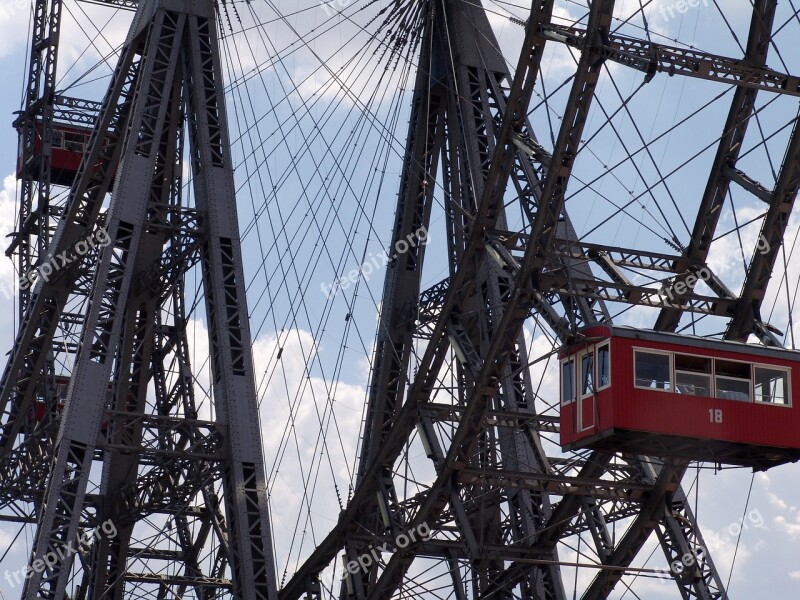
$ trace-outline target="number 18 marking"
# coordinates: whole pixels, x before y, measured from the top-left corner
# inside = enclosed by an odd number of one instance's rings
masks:
[[[708,409],[709,413],[709,419],[711,423],[723,423],[723,413],[722,409]]]

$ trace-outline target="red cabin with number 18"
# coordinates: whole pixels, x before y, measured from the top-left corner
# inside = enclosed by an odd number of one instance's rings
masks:
[[[583,330],[580,340],[560,352],[560,437],[562,447],[569,450],[585,448],[659,456],[673,456],[705,461],[746,466],[761,470],[800,458],[800,352],[623,327],[595,326]]]

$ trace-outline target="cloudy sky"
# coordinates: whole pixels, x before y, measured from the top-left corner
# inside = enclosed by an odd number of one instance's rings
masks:
[[[327,6],[311,0],[232,2],[223,14],[223,58],[254,346],[254,355],[279,576],[289,575],[335,522],[352,486],[383,279],[382,266],[329,296],[321,290],[381,254],[389,241],[417,58],[390,60],[384,36],[370,42],[382,2],[334,2]],[[671,253],[671,244],[686,244],[732,93],[729,86],[661,74],[644,86],[642,74],[609,64],[603,73],[584,139],[592,139],[580,156],[566,203],[579,234],[586,240]],[[692,468],[684,480],[708,546],[733,598],[761,598],[768,581],[770,598],[796,598],[800,587],[799,467],[791,465],[754,475],[743,469],[714,470]],[[614,17],[623,34],[738,57],[747,38],[750,6],[743,0],[698,0],[695,7],[669,1],[618,0]],[[101,99],[131,13],[65,0],[58,89],[71,96]],[[26,2],[0,0],[0,115],[7,115],[0,133],[0,240],[14,229],[17,190],[14,172],[17,138],[10,121],[21,106],[30,10]],[[771,189],[799,102],[760,93],[759,120],[751,126],[739,166]],[[731,193],[734,208],[722,213],[718,232],[730,232],[713,244],[709,265],[734,290],[738,290],[757,235],[763,205],[737,188]],[[530,116],[541,145],[550,149],[569,86],[560,87],[574,71],[576,55],[548,45]],[[800,261],[792,258],[800,220],[790,220],[785,255],[787,267],[776,270],[765,304],[764,318],[786,333],[784,343],[793,346],[791,296],[796,291]],[[519,52],[523,29],[508,17],[527,18],[525,2],[488,2],[489,18],[512,70]],[[30,550],[32,530],[0,525],[0,587],[3,597],[12,598],[21,591],[1,576],[22,567]],[[781,2],[769,65],[778,70],[800,74],[800,58],[795,51],[800,22]],[[212,416],[207,369],[208,345],[201,307],[192,315],[189,332],[203,416]],[[0,350],[9,351],[15,330],[14,265],[0,257]],[[432,218],[423,289],[446,277],[444,217],[440,209]],[[618,586],[612,598],[676,599],[676,589],[668,582],[631,576]],[[553,403],[558,387],[552,361],[535,365],[532,375],[542,401]],[[586,10],[581,2],[558,1],[556,15],[565,25],[581,19]],[[667,569],[662,552],[651,542],[634,564],[644,568]],[[532,358],[551,352],[553,344],[535,326],[527,329]],[[653,311],[633,310],[620,315],[617,322],[648,328],[654,321]],[[595,572],[565,570],[565,585],[581,593]],[[699,322],[697,333],[721,331],[723,323]],[[569,563],[577,555],[566,546],[560,556]]]

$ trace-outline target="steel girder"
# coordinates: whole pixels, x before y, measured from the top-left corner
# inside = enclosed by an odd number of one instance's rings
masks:
[[[752,32],[757,46],[753,50],[755,62],[712,54],[692,49],[670,47],[645,40],[610,34],[599,51],[604,58],[644,72],[651,78],[657,73],[664,72],[732,84],[738,87],[794,96],[800,96],[800,77],[765,68],[757,56],[762,53],[765,59],[774,11],[775,2],[767,0],[756,3]],[[581,28],[547,24],[541,27],[541,33],[549,39],[577,48],[583,47],[586,30]]]
[[[48,282],[38,281],[2,383],[4,476],[11,467],[21,423],[34,398],[34,379],[65,318],[85,325],[63,412],[31,562],[52,551],[60,560],[26,582],[25,597],[63,598],[73,558],[54,551],[77,537],[78,528],[111,519],[118,527],[117,537],[96,539],[89,555],[80,555],[84,570],[81,597],[121,597],[126,583],[153,583],[180,596],[191,586],[201,598],[215,597],[215,590],[231,590],[239,598],[275,598],[276,590],[241,259],[213,1],[192,4],[157,0],[141,5],[100,113],[89,148],[52,243],[56,250],[68,248],[103,222],[111,243],[99,255],[89,312],[72,316],[65,309],[76,288],[76,267],[66,269]],[[202,266],[212,363],[211,369],[216,413],[214,422],[197,421],[183,307],[183,275],[199,260]],[[160,512],[174,517],[181,552],[169,557],[155,549],[143,552],[151,559],[183,562],[185,575],[166,579],[151,573],[130,573],[127,562],[143,549],[131,547],[133,526],[144,516]],[[184,119],[188,117],[196,209],[183,208],[180,202],[181,143]],[[85,494],[92,461],[105,460],[100,495]],[[197,561],[213,532],[218,552],[211,571],[203,573]],[[99,211],[119,160],[112,202],[104,223]],[[154,380],[156,400],[147,399],[147,385]],[[214,483],[223,482],[224,498],[218,497]],[[199,494],[205,504],[192,506]],[[224,501],[227,523],[219,510]]]
[[[758,88],[741,86],[736,89],[717,151],[711,166],[709,178],[701,200],[691,238],[684,253],[684,260],[675,261],[675,268],[686,270],[686,265],[692,262],[705,263],[707,258],[727,194],[731,180],[736,180],[742,185],[757,191],[758,185],[751,185],[743,175],[738,176],[735,167],[754,108]],[[763,68],[766,62],[777,0],[762,0],[754,3],[744,62],[754,68]],[[656,329],[674,331],[678,326],[681,315],[681,309],[664,308],[656,321]],[[694,286],[693,282],[687,287],[691,291]]]
[[[648,79],[661,72],[729,83],[737,86],[719,146],[710,170],[709,180],[698,209],[698,214],[688,247],[675,266],[679,281],[687,285],[688,291],[676,298],[679,306],[664,303],[655,328],[661,330],[676,330],[683,310],[697,311],[697,301],[691,297],[695,281],[685,269],[688,264],[705,264],[731,180],[769,205],[758,239],[767,241],[767,251],[755,249],[747,271],[745,284],[738,298],[718,281],[716,286],[724,305],[724,312],[711,312],[706,314],[723,314],[732,317],[725,334],[726,339],[745,340],[752,332],[766,345],[780,345],[775,330],[760,320],[760,306],[780,249],[798,188],[797,164],[800,148],[796,122],[774,189],[770,191],[735,166],[740,153],[759,90],[794,96],[800,95],[800,77],[775,71],[765,66],[771,39],[777,1],[760,0],[754,4],[745,55],[741,60],[693,50],[675,48],[617,35],[610,35],[603,48],[605,58],[646,72]],[[550,39],[579,48],[586,33],[581,28],[545,25],[541,32]],[[619,301],[625,294],[605,297]],[[707,312],[700,302],[700,312]]]
[[[559,165],[558,169],[550,169],[544,181],[531,228],[531,239],[537,240],[537,244],[529,246],[511,287],[505,292],[501,311],[497,306],[487,343],[482,344],[473,384],[466,392],[465,409],[458,427],[452,436],[445,461],[421,506],[408,525],[412,528],[439,518],[447,505],[452,472],[461,470],[473,461],[479,445],[485,414],[499,390],[509,391],[503,373],[519,354],[522,327],[531,305],[529,286],[537,290],[534,279],[544,264],[544,251],[555,239],[558,221],[563,210],[564,193],[593,94],[602,61],[593,51],[594,45],[606,35],[611,21],[612,2],[595,2],[590,9],[588,28],[590,42],[584,47],[550,165]],[[502,202],[506,179],[501,174],[510,170],[495,165],[510,165],[509,155],[514,152],[509,129],[523,104],[519,104],[518,90],[532,90],[538,62],[530,72],[522,65],[516,76],[504,122],[505,136],[499,139],[502,149],[496,147],[477,214],[483,217],[481,225],[494,226],[491,220],[500,212],[495,203]],[[369,598],[384,598],[397,587],[414,558],[413,546],[395,551],[371,591]],[[460,286],[449,290],[448,295],[456,290],[460,297],[453,315],[457,317],[471,306],[464,301],[466,289]],[[544,591],[542,578],[538,577],[526,586],[526,594],[540,594]],[[527,29],[532,30],[542,17],[549,14],[538,7],[533,9]],[[478,586],[478,592],[487,589],[502,569],[502,560],[498,569],[491,571],[492,577]],[[470,256],[468,244],[464,261],[459,261],[459,273],[482,253]],[[556,597],[564,594],[560,579],[546,591]],[[470,243],[482,232],[477,226],[472,232]],[[523,57],[530,51],[527,42],[523,48]],[[486,206],[496,210],[481,211]],[[492,179],[492,173],[497,173],[497,179]],[[490,513],[483,512],[484,520]]]
[[[418,98],[428,96],[428,89],[442,89],[447,95],[446,102],[448,151],[442,158],[448,195],[450,212],[474,213],[475,217],[487,219],[495,225],[502,212],[502,206],[495,206],[490,210],[485,199],[482,209],[475,210],[475,203],[486,196],[472,188],[469,174],[485,172],[492,150],[475,139],[476,129],[483,132],[485,143],[491,135],[494,125],[480,112],[487,108],[486,95],[492,84],[485,80],[506,70],[498,53],[488,57],[474,57],[470,66],[459,64],[456,82],[448,76],[450,55],[445,46],[448,35],[437,36],[429,29],[422,43],[423,57],[439,52],[439,60],[430,62],[423,58],[421,64],[432,64],[431,70],[419,69],[410,140],[418,120],[417,107],[429,105]],[[387,435],[365,470],[361,468],[362,477],[354,498],[342,516],[339,530],[328,536],[301,570],[282,591],[282,595],[293,597],[312,586],[321,566],[329,562],[342,546],[342,533],[358,531],[359,514],[367,510],[369,498],[394,461],[416,422],[413,407],[430,395],[430,389],[436,382],[436,375],[443,362],[448,346],[448,336],[462,339],[465,344],[471,345],[465,326],[456,319],[440,318],[431,336],[437,340],[429,345],[423,358],[420,372],[408,394],[408,398],[393,418]],[[449,224],[449,250],[451,265],[457,267],[454,279],[473,289],[478,288],[476,265],[481,263],[476,252],[482,247],[480,229],[472,226],[458,228],[454,218]],[[481,23],[483,35],[492,35],[483,12],[448,3],[446,11],[441,6],[437,13],[449,17],[435,20],[436,27],[451,27],[452,40],[462,39],[472,30],[464,27],[469,21],[457,13],[470,9],[472,20]],[[447,463],[427,418],[421,418],[419,425],[431,448],[431,458],[443,469]],[[475,546],[470,541],[472,526],[461,514],[456,517],[465,534],[465,544]],[[449,293],[444,312],[449,312],[455,303],[466,302],[455,294]],[[453,570],[456,595],[464,593],[457,569]],[[456,142],[462,126],[473,132],[472,136]],[[410,165],[426,164],[418,159],[406,161],[406,173]],[[413,327],[409,327],[409,316],[404,316],[403,326],[413,334]],[[451,494],[455,512],[458,513],[459,498]],[[512,168],[513,153],[508,152],[507,172]],[[482,60],[488,60],[495,71],[481,67]],[[453,89],[458,89],[465,101],[454,98]],[[428,137],[435,140],[443,134],[434,132]],[[414,144],[409,144],[408,154],[413,157]],[[469,552],[473,560],[478,559],[473,548]],[[473,47],[466,50],[474,56],[477,49]],[[370,594],[380,594],[373,585]],[[423,179],[425,185],[432,187],[432,182]],[[549,12],[549,3],[544,3],[544,9]],[[404,213],[401,203],[398,213]]]
[[[505,151],[512,163],[493,168],[492,159],[498,148],[495,142],[505,106],[504,87],[511,80],[496,49],[497,44],[480,9],[460,10],[447,3],[440,5],[445,18],[438,20],[432,43],[439,45],[439,61],[433,61],[433,73],[448,73],[445,145],[442,156],[442,177],[447,229],[448,252],[451,274],[463,267],[472,270],[471,280],[464,289],[458,312],[451,315],[447,327],[449,342],[465,358],[453,365],[455,378],[459,383],[457,402],[465,402],[477,384],[482,354],[489,343],[494,321],[500,317],[508,287],[508,275],[500,270],[484,255],[469,256],[465,249],[478,207],[490,184],[501,182],[495,177],[508,178],[515,165],[518,153]],[[502,564],[495,555],[481,552],[480,548],[489,545],[502,546],[510,537],[525,546],[533,546],[538,531],[551,509],[548,494],[536,489],[509,488],[499,501],[490,500],[491,488],[486,481],[476,479],[451,488],[449,504],[465,540],[470,540],[467,554],[471,581],[467,582],[475,590],[487,588]],[[547,467],[546,458],[536,439],[517,436],[512,428],[497,427],[496,434],[478,433],[480,449],[474,462],[485,468],[501,463],[512,471],[544,472]],[[533,414],[532,386],[527,371],[518,367],[528,362],[524,337],[516,340],[512,358],[503,370],[501,389],[492,401],[496,409]],[[542,598],[562,598],[563,590],[555,552],[549,552],[550,565],[531,570],[524,586]],[[437,471],[447,470],[447,445],[432,452]],[[432,433],[433,423],[425,423],[421,435],[429,447],[440,445]],[[370,590],[370,597],[379,597],[389,591],[382,587],[386,571]],[[500,206],[490,217],[501,228],[506,222],[505,210]],[[551,4],[546,2],[538,6],[540,19],[550,18]],[[465,512],[472,516],[465,518],[458,514]],[[532,53],[542,52],[540,44]],[[461,576],[459,568],[452,575]]]
[[[551,249],[547,273],[541,277],[538,290],[551,305],[559,302],[559,296],[564,296],[653,307],[680,307],[687,311],[703,314],[723,316],[732,315],[740,302],[723,286],[713,286],[714,281],[720,281],[708,267],[698,267],[710,272],[709,280],[718,296],[707,296],[695,293],[686,293],[682,297],[685,304],[681,305],[676,294],[669,290],[684,272],[653,261],[667,259],[667,255],[660,255],[613,247],[602,248],[579,242]],[[418,320],[423,328],[420,337],[427,337],[426,327],[437,319],[442,300],[449,284],[449,277],[421,293],[419,302],[420,312]],[[519,271],[519,256],[511,252],[524,250],[529,236],[514,234],[512,243],[498,239],[495,248],[500,248],[506,265],[513,271]],[[585,266],[593,262],[609,275],[610,281],[601,280],[596,274],[572,274],[563,265],[568,258]],[[660,287],[652,287],[634,283],[626,276],[624,269],[639,275],[650,275]],[[546,316],[548,324],[555,319],[557,325],[561,325],[562,316],[550,311],[556,317]],[[532,314],[542,315],[543,311],[540,302],[532,308]],[[569,334],[564,334],[564,339],[568,339]],[[489,235],[490,244],[494,241]],[[683,260],[676,256],[674,260]]]
[[[385,303],[382,307],[375,349],[375,359],[356,483],[363,482],[367,468],[384,442],[402,401],[413,342],[413,331],[407,325],[420,292],[420,278],[426,245],[417,244],[393,258],[387,266],[383,296]],[[429,228],[436,173],[444,140],[443,125],[446,90],[441,82],[429,81],[426,71],[418,70],[406,145],[408,157],[403,168],[390,250],[391,255],[397,241],[413,239],[417,232]],[[380,475],[378,493],[390,521],[381,523],[383,517],[376,508],[358,517],[364,530],[381,533],[387,530],[390,536],[402,523],[396,521],[399,513],[398,499],[388,471]],[[369,574],[360,572],[353,575],[349,584],[357,598],[363,598],[368,585]],[[344,543],[347,560],[354,560],[363,553],[366,544],[360,539],[351,537]],[[434,52],[430,43],[422,43],[422,60],[429,63]]]
[[[766,293],[766,289],[781,250],[790,215],[794,207],[800,183],[800,118],[795,119],[792,133],[762,225],[759,239],[766,241],[766,246],[763,250],[758,248],[754,249],[736,311],[725,333],[725,339],[744,341],[751,332],[759,332],[758,326],[761,322],[760,308]]]
[[[478,200],[484,193],[484,174],[489,172],[494,140],[505,102],[499,82],[510,79],[493,44],[463,44],[464,39],[494,39],[484,15],[478,11],[441,5],[440,9],[447,17],[434,21],[434,33],[425,37],[421,63],[430,65],[429,69],[419,69],[413,115],[421,105],[429,111],[428,121],[436,117],[438,127],[431,127],[423,138],[416,128],[425,121],[413,117],[407,153],[406,172],[441,156],[448,230],[448,253],[451,269],[456,271],[465,257],[464,247]],[[448,326],[448,336],[467,356],[477,356],[476,350],[488,341],[484,336],[491,330],[491,322],[470,321],[465,315],[470,312],[480,316],[479,307],[485,302],[501,307],[507,276],[481,261],[477,261],[476,281],[470,284],[476,291],[483,288],[486,299],[475,296],[463,299],[464,318],[451,320]],[[468,519],[464,507],[464,500],[454,489],[449,498],[455,520],[464,538],[474,573],[473,586],[486,587],[497,567],[495,558],[483,559],[476,545],[477,535],[485,545],[499,534],[500,516],[497,507],[484,506],[482,516]],[[549,509],[549,501],[540,489],[512,489],[507,500],[511,510],[510,524],[514,537],[532,543]],[[524,468],[544,472],[546,459],[534,439],[524,442],[501,432],[498,449],[512,468]],[[533,411],[530,381],[518,376],[518,366],[509,365],[504,376],[503,394],[495,400],[509,410]],[[419,292],[420,265],[411,265],[413,272],[404,276],[416,278],[414,288],[404,290],[397,285],[391,270],[388,279],[378,345],[380,351],[387,326],[385,319],[401,306],[414,306],[417,297],[397,297],[408,291]],[[551,549],[548,566],[531,571],[528,586],[542,597],[564,597],[555,557]],[[380,378],[390,375],[393,382],[408,369],[388,369],[379,353],[369,410],[382,403],[384,397],[396,398],[396,390],[380,384]],[[433,421],[423,416],[419,428],[434,462],[440,470],[446,463],[444,453],[433,431]],[[457,378],[465,383],[462,393],[468,393],[480,367],[480,359],[458,366]],[[395,361],[401,360],[403,347],[409,349],[415,330],[406,311],[396,325],[407,338],[404,346],[394,345]],[[408,177],[404,173],[397,220],[402,223],[409,204],[404,189]],[[430,169],[417,177],[417,185],[423,184],[431,194],[435,173]],[[516,351],[516,365],[527,363],[524,339],[520,338]],[[465,594],[458,569],[451,570],[457,598]],[[505,177],[519,159],[513,146],[505,151],[508,158]],[[414,138],[425,139],[440,147],[433,151],[415,147]],[[463,486],[477,496],[484,487],[477,479]],[[365,586],[357,574],[354,583],[357,598],[365,594]],[[494,212],[495,224],[502,226],[506,220],[501,209]],[[384,408],[382,422],[391,424],[395,413]],[[376,432],[371,418],[364,438],[371,439]],[[368,590],[371,598],[386,593],[374,585]],[[549,17],[550,6],[546,3],[541,10],[543,18]],[[393,242],[406,236],[396,227]],[[361,468],[368,464],[370,456],[362,454]],[[476,20],[481,24],[477,35],[471,30]],[[449,37],[456,48],[444,46]],[[459,56],[458,64],[452,65],[452,56]],[[348,548],[347,557],[358,555]]]
[[[18,162],[17,169],[19,179],[18,230],[13,234],[6,256],[16,255],[16,268],[20,277],[25,277],[35,269],[46,257],[52,235],[53,219],[59,215],[59,207],[51,205],[51,161],[57,61],[61,27],[62,0],[36,0],[33,4],[31,45],[23,109],[13,124],[19,132]],[[3,493],[3,518],[14,519],[23,515],[26,520],[32,518],[27,503],[38,505],[44,480],[42,457],[49,456],[57,425],[52,417],[56,402],[53,360],[52,354],[48,352],[41,375],[36,382],[36,392],[45,404],[45,420],[25,423],[21,437],[21,447],[16,450],[11,469],[0,471],[0,480],[6,483],[0,486],[10,493]],[[31,289],[21,287],[18,291],[18,314],[21,321],[31,300]]]
[[[17,268],[20,275],[29,273],[48,250],[50,239],[51,158],[57,61],[61,26],[62,0],[36,0],[33,5],[32,34],[24,108],[14,124],[19,129],[19,168],[21,172],[19,216],[20,230],[12,241],[9,251],[17,250]],[[19,294],[19,318],[23,318],[31,293],[29,289],[20,289]],[[40,137],[40,151],[36,153],[37,137]]]
[[[102,106],[101,102],[65,96],[60,94],[55,96],[54,111],[55,118],[59,120],[70,124],[81,125],[91,127],[93,126]]]
[[[91,267],[96,261],[96,251],[89,252],[82,258],[65,265],[55,258],[73,254],[76,245],[95,235],[104,222],[101,213],[102,202],[111,187],[114,167],[119,160],[121,145],[115,143],[123,134],[131,103],[131,84],[138,71],[138,62],[132,59],[118,63],[104,107],[90,141],[90,148],[82,164],[67,203],[60,215],[57,227],[48,241],[49,252],[39,262],[60,265],[46,286],[42,276],[37,279],[28,302],[0,383],[0,488],[5,490],[19,482],[35,494],[44,488],[45,481],[35,474],[23,475],[17,470],[20,464],[18,457],[52,456],[52,444],[58,428],[56,391],[42,375],[53,372],[53,355],[59,352],[74,352],[77,348],[77,331],[83,323],[86,299],[91,292]],[[30,418],[36,401],[45,403],[46,419],[38,424]],[[12,492],[11,502],[19,503]],[[15,511],[26,510],[15,506]]]
[[[139,417],[146,412],[147,386],[158,366],[152,367],[162,328],[162,294],[152,286],[135,285],[152,264],[160,264],[163,246],[172,238],[168,220],[163,217],[171,212],[160,207],[175,207],[180,205],[181,140],[183,135],[182,88],[180,75],[174,76],[171,84],[162,66],[161,73],[156,72],[154,82],[166,86],[161,102],[165,108],[160,135],[155,127],[152,135],[158,140],[153,177],[149,192],[147,229],[141,234],[140,246],[133,270],[139,280],[131,280],[128,302],[134,309],[133,319],[126,314],[114,363],[113,410],[125,421],[112,429],[98,445],[104,445],[104,461],[100,492],[103,502],[98,511],[98,517],[118,524],[117,535],[112,539],[98,539],[93,550],[91,576],[88,586],[89,597],[105,596],[122,600],[131,539],[136,521],[129,502],[119,501],[120,492],[136,485],[138,470],[143,462],[159,465],[140,478],[154,491],[161,490],[150,474],[160,466],[159,455],[175,459],[175,451],[185,455],[185,442],[188,431],[197,431],[197,426],[179,418],[171,429],[168,423],[155,421],[156,427],[145,433],[148,419]],[[212,463],[220,459],[222,443],[217,439],[200,446]],[[182,490],[198,492],[181,480],[182,469],[177,468],[170,481]],[[177,31],[168,33],[163,55],[167,55],[167,44],[174,44],[181,34]],[[204,459],[199,455],[183,459],[185,463]],[[196,565],[187,563],[186,568],[197,574]],[[175,298],[177,311],[182,309],[181,298]],[[165,415],[171,411],[158,410],[156,414]],[[181,289],[182,276],[175,279]]]
[[[113,6],[119,9],[126,10],[135,11],[140,3],[140,0],[79,0],[91,4],[103,5],[102,6],[108,5]]]

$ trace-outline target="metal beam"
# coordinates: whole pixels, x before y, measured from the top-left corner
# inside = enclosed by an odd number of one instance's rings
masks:
[[[628,566],[669,509],[670,498],[680,487],[680,480],[688,465],[688,461],[668,461],[661,469],[655,484],[655,489],[626,533],[616,545],[612,553],[604,562],[604,566]],[[599,600],[607,598],[616,584],[625,572],[623,569],[604,569],[598,573],[591,585],[582,596],[583,600]]]
[[[743,341],[756,329],[756,323],[760,321],[760,309],[766,293],[767,286],[780,253],[788,223],[800,186],[800,117],[795,122],[791,136],[771,199],[769,207],[763,221],[756,247],[749,265],[737,308],[725,333],[725,339]]]
[[[176,516],[187,576],[176,584],[182,589],[190,586],[202,592],[206,581],[213,582],[215,570],[231,569],[232,592],[237,598],[273,600],[277,595],[268,510],[267,489],[260,436],[240,243],[213,1],[196,2],[189,6],[181,0],[155,0],[142,4],[122,53],[120,72],[125,82],[112,81],[89,152],[58,233],[94,226],[111,169],[102,171],[99,184],[90,178],[100,148],[122,157],[105,225],[110,243],[100,254],[95,282],[68,391],[31,561],[57,555],[57,563],[27,579],[23,597],[64,599],[74,557],[54,551],[76,539],[93,462],[104,455],[106,462],[97,515],[120,518],[118,540],[100,540],[90,558],[81,556],[85,572],[95,579],[87,589],[91,598],[122,598],[133,524],[124,511],[161,508]],[[197,223],[209,337],[215,421],[211,427],[198,422],[193,404],[178,403],[158,384],[157,415],[143,416],[152,363],[164,357],[162,309],[184,274],[169,260],[164,261],[163,245],[176,242],[183,267],[188,266],[185,223]],[[167,223],[164,216],[183,213],[175,208],[183,115],[183,106],[188,116],[196,218]],[[195,557],[212,529],[226,558],[202,575]],[[223,532],[216,514],[217,497],[203,475],[222,482],[227,531]],[[129,114],[107,145],[103,136],[119,105],[128,106]],[[43,295],[70,295],[71,283],[43,282],[36,289]],[[23,322],[23,346],[17,349],[23,358],[38,350],[26,336],[38,330]],[[204,489],[209,512],[194,514],[187,504]],[[114,420],[104,423],[108,384],[113,378]],[[190,475],[177,486],[163,486],[164,465],[172,466],[171,476]],[[187,524],[194,519],[205,519],[194,540]],[[148,491],[149,508],[130,491],[138,488]],[[173,278],[156,286],[152,277],[160,272]],[[38,344],[56,328],[47,320]],[[4,393],[26,384],[5,380]],[[22,363],[35,377],[37,362]],[[174,327],[185,326],[183,313],[176,316]],[[157,465],[139,477],[139,465]],[[136,89],[132,104],[120,99]],[[94,182],[96,197],[82,192]],[[188,384],[184,376],[176,378],[179,387]],[[58,305],[49,314],[58,322]],[[134,497],[130,507],[123,500]]]
[[[800,97],[800,77],[780,72],[752,63],[746,59],[738,59],[685,48],[672,47],[640,39],[613,34],[609,34],[606,42],[600,50],[604,58],[644,72],[649,80],[657,73],[663,72],[671,75],[680,75],[731,84],[740,87]],[[549,39],[580,49],[584,44],[586,30],[582,28],[548,24],[541,27],[541,33]],[[760,12],[765,5],[775,4],[772,0],[762,0],[757,9],[759,16],[766,14]],[[767,16],[758,27],[771,22],[772,14]],[[769,40],[769,29],[765,29],[766,35]],[[767,50],[761,46],[760,51]]]
[[[691,237],[684,253],[686,261],[675,261],[676,271],[685,270],[689,264],[706,262],[728,192],[732,173],[743,147],[745,135],[754,109],[758,88],[743,86],[736,89],[714,159],[710,169],[709,176],[698,210]],[[754,3],[745,55],[742,62],[755,68],[763,68],[767,60],[777,0],[759,0]],[[665,331],[675,331],[680,323],[682,308],[666,307],[660,312],[654,329]],[[694,283],[688,286],[690,292],[694,287]]]
[[[470,462],[480,426],[508,359],[530,308],[529,282],[538,280],[541,269],[546,265],[546,252],[555,236],[557,223],[563,208],[566,188],[591,103],[603,60],[595,51],[598,44],[608,32],[614,1],[606,0],[593,3],[590,9],[588,29],[591,33],[584,45],[563,120],[552,156],[551,164],[560,168],[550,170],[544,183],[534,222],[531,228],[531,238],[538,241],[528,247],[497,328],[485,353],[481,357],[483,363],[461,422],[452,439],[444,469],[439,473],[426,501],[414,517],[410,525],[415,526],[436,518],[445,508],[447,501],[447,483],[453,471],[461,470]],[[414,549],[408,548],[394,553],[372,590],[369,598],[384,598],[391,594],[412,562]],[[484,197],[501,199],[506,186],[487,186]],[[515,76],[515,88],[520,81],[524,90],[529,83],[526,70],[520,69]],[[498,151],[492,161],[502,161],[503,153]],[[536,18],[531,18],[528,28],[537,27]],[[513,146],[509,136],[499,141]]]

